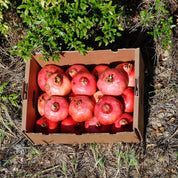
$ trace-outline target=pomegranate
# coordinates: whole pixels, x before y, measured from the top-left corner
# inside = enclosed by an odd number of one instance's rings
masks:
[[[37,105],[37,106],[39,114],[42,116],[44,115],[44,106],[46,101],[49,97],[50,96],[46,93],[41,94],[38,98]]]
[[[72,78],[79,72],[89,72],[87,68],[85,66],[77,64],[70,66],[66,71],[65,73]]]
[[[48,127],[46,128],[45,133],[45,134],[54,133],[58,133],[60,129],[60,122],[58,121],[53,121],[47,118]]]
[[[128,86],[130,87],[134,87],[135,85],[135,68],[133,64],[131,63],[122,63],[118,65],[117,64],[116,69],[123,69],[128,75],[129,81]]]
[[[116,120],[117,118],[121,116],[123,112],[123,108],[122,104],[119,100],[112,96],[103,96],[100,101],[95,104],[94,113],[94,114],[101,124],[106,125],[113,124]]]
[[[45,133],[45,131],[48,125],[47,118],[43,116],[41,118],[36,121],[35,126],[35,132],[38,132],[36,133],[40,132]]]
[[[82,122],[87,120],[93,116],[94,106],[94,104],[92,100],[87,96],[74,96],[69,106],[69,115],[72,116],[73,120],[75,120],[77,122]]]
[[[120,118],[115,121],[112,126],[112,133],[121,132],[128,131],[132,131],[133,129],[133,116],[127,113],[123,113]]]
[[[97,103],[103,96],[103,93],[100,91],[96,91],[92,96],[91,99],[95,102],[93,103]]]
[[[94,68],[92,71],[92,73],[96,78],[97,81],[100,75],[104,70],[109,69],[109,67],[105,65],[98,65],[95,67]]]
[[[78,135],[82,134],[84,129],[84,125],[83,122],[77,122],[73,120],[71,116],[69,116],[61,122],[61,132],[64,133],[74,133]]]
[[[85,131],[88,133],[110,133],[111,131],[111,125],[102,125],[99,121],[94,115],[93,117],[86,121],[85,122]]]
[[[88,72],[80,72],[76,74],[73,78],[71,82],[72,88],[73,93],[77,95],[86,95],[90,96],[94,94],[96,91],[96,81],[95,76]]]
[[[68,115],[69,107],[69,105],[67,101],[64,97],[60,96],[56,96],[54,95],[50,97],[49,97],[45,104],[45,114],[44,114],[46,118],[52,122],[58,122],[65,119]]]
[[[122,94],[123,95],[121,95],[124,101],[124,105],[125,107],[124,111],[130,113],[132,113],[134,110],[134,90],[131,88],[126,88]]]
[[[42,91],[46,91],[45,86],[46,82],[50,75],[57,72],[64,73],[63,69],[58,66],[51,64],[45,66],[38,72],[37,81],[39,86]]]
[[[71,84],[70,80],[67,76],[66,74],[56,73],[53,74],[47,79],[45,87],[46,89],[46,93],[51,96],[52,95],[56,95],[65,96],[70,93],[71,89]]]
[[[105,95],[111,95],[115,96],[123,94],[122,93],[128,85],[128,77],[122,70],[111,68],[113,69],[107,69],[101,73],[101,74],[97,82],[97,86],[100,91]]]

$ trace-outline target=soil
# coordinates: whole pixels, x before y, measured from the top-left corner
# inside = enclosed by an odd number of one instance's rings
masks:
[[[0,177],[67,177],[96,178],[105,177],[109,178],[118,177],[169,177],[173,178],[178,176],[178,143],[177,139],[178,135],[178,129],[177,110],[178,106],[177,85],[177,70],[178,68],[176,55],[177,35],[178,27],[173,30],[173,42],[174,46],[169,54],[167,50],[162,50],[157,43],[154,42],[152,36],[150,36],[142,29],[133,27],[133,29],[124,31],[122,37],[118,38],[112,46],[113,50],[120,48],[133,48],[140,47],[143,56],[145,69],[144,109],[145,115],[145,137],[143,142],[138,144],[119,143],[107,144],[82,144],[68,145],[60,144],[37,146],[33,145],[24,135],[21,130],[21,123],[22,101],[21,97],[23,81],[24,81],[25,63],[23,59],[17,56],[15,57],[10,56],[8,51],[22,39],[25,33],[25,29],[20,21],[14,12],[9,12],[9,16],[10,29],[6,37],[0,36],[0,86],[5,82],[9,83],[4,89],[3,93],[7,96],[14,93],[18,94],[18,106],[14,107],[8,99],[4,101],[0,100],[0,133],[1,137],[0,144]],[[14,22],[18,22],[18,27],[15,26]]]

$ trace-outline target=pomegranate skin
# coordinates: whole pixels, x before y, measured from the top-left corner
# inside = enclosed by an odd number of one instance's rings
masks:
[[[74,96],[69,106],[69,114],[73,119],[74,121],[78,122],[82,122],[87,120],[93,116],[94,106],[94,104],[92,100],[87,96]]]
[[[69,116],[61,122],[61,132],[64,133],[73,133],[78,135],[82,134],[84,130],[84,126],[83,122],[77,122],[73,120],[71,116]]]
[[[49,96],[54,95],[56,95],[65,96],[69,94],[71,90],[71,84],[70,80],[67,76],[67,75],[59,73],[55,73],[53,74],[47,79],[45,87],[46,88],[46,92]]]
[[[110,95],[114,96],[121,95],[125,89],[128,85],[128,78],[127,74],[123,72],[123,70],[116,69],[112,68],[113,69],[107,69],[101,73],[101,74],[97,82],[97,86],[100,91],[105,95]]]
[[[124,111],[130,113],[132,113],[134,110],[134,90],[131,88],[126,88],[122,94],[123,95],[121,95],[124,101],[124,105],[125,107]]]
[[[95,104],[94,113],[94,114],[101,124],[106,125],[113,124],[117,119],[117,118],[121,116],[123,112],[123,108],[122,104],[119,100],[112,96],[103,96],[100,101]]]
[[[134,87],[135,85],[135,68],[133,64],[129,63],[120,63],[122,64],[118,64],[115,68],[117,69],[121,69],[123,70],[127,73],[129,80],[128,87]]]
[[[109,67],[105,65],[98,65],[95,67],[94,68],[92,71],[92,73],[96,78],[97,81],[100,75],[104,70],[109,69]]]
[[[122,132],[127,131],[132,131],[133,129],[133,116],[127,113],[123,113],[120,118],[117,119],[112,125],[112,133]]]
[[[43,116],[41,118],[36,121],[35,126],[35,132],[40,133],[38,132],[45,133],[46,131],[46,129],[48,126],[47,118]]]
[[[85,95],[89,96],[93,95],[96,91],[96,81],[95,77],[91,73],[85,72],[80,72],[76,74],[73,78],[71,82],[72,88],[73,93],[77,95]]]
[[[57,121],[52,121],[48,119],[47,120],[48,126],[45,131],[45,134],[56,133],[58,133],[60,130],[60,121],[55,122]]]
[[[85,122],[85,132],[88,133],[110,133],[111,131],[111,125],[102,125],[94,115],[93,117],[86,121]]]
[[[94,100],[95,105],[103,96],[103,93],[100,91],[96,91],[92,96],[91,98],[93,102]]]
[[[78,64],[76,64],[71,66],[66,70],[65,74],[66,73],[69,77],[70,75],[70,78],[72,78],[79,72],[89,72],[87,68],[85,66]]]
[[[54,95],[52,96],[46,101],[45,106],[45,112],[44,116],[49,120],[52,122],[58,122],[65,119],[68,115],[69,111],[69,105],[67,101],[64,97],[60,96],[56,96]]]
[[[50,96],[46,93],[41,94],[38,98],[37,105],[37,107],[38,111],[41,116],[45,115],[44,114],[44,106],[46,101]]]
[[[44,66],[38,73],[37,80],[38,86],[39,86],[41,90],[45,92],[46,91],[45,86],[46,82],[50,75],[57,72],[64,73],[63,69],[58,66],[51,64]]]

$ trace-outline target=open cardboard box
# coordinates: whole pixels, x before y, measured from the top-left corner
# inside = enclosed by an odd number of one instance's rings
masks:
[[[133,49],[120,49],[115,52],[108,50],[88,51],[85,57],[78,52],[71,52],[67,51],[62,53],[58,63],[54,63],[51,58],[47,63],[42,60],[37,59],[43,56],[42,54],[37,54],[33,55],[31,60],[26,63],[25,76],[22,97],[23,101],[22,116],[22,128],[24,133],[32,143],[37,144],[59,144],[94,143],[113,143],[118,142],[137,143],[143,141],[144,127],[144,114],[143,103],[144,75],[144,68],[141,53],[139,48]],[[37,76],[38,72],[44,65],[49,64],[57,64],[65,69],[71,65],[76,64],[83,64],[90,68],[100,64],[106,64],[113,67],[122,62],[129,62],[127,61],[133,62],[135,66],[135,86],[134,91],[135,91],[133,119],[133,132],[123,132],[115,134],[104,133],[90,134],[85,133],[81,135],[58,133],[46,135],[41,133],[35,133],[34,130],[35,121],[40,117],[37,110],[37,101],[38,97],[41,93],[37,83]]]

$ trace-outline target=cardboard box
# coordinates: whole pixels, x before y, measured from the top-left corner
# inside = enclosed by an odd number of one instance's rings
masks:
[[[42,60],[38,60],[39,57],[42,57],[42,54],[37,54],[33,55],[31,60],[26,63],[25,77],[22,96],[23,100],[22,117],[22,128],[25,135],[35,144],[63,144],[96,143],[113,143],[118,142],[137,143],[143,141],[144,129],[144,117],[143,100],[144,92],[143,94],[144,84],[144,69],[143,62],[141,54],[140,49],[119,49],[118,51],[114,52],[110,50],[88,51],[85,57],[78,52],[63,52],[60,59],[59,58],[59,63],[54,63],[51,58],[47,63]],[[34,126],[35,122],[39,117],[37,109],[37,99],[41,92],[38,86],[37,81],[37,76],[38,72],[44,65],[49,64],[57,64],[65,69],[71,65],[76,64],[83,64],[90,68],[100,64],[106,64],[114,67],[118,64],[122,62],[129,62],[134,62],[135,68],[135,82],[136,84],[134,89],[135,91],[133,121],[133,132],[125,132],[114,134],[105,133],[89,134],[85,133],[81,135],[59,133],[46,135],[41,133],[34,133]]]

